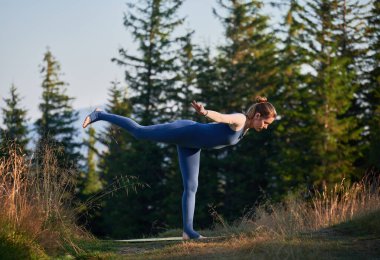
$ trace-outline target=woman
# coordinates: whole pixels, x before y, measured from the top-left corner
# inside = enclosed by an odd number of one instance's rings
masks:
[[[259,132],[267,128],[274,120],[277,115],[274,106],[264,97],[256,97],[256,103],[251,106],[246,114],[239,113],[229,114],[222,114],[215,111],[205,109],[204,106],[193,101],[192,106],[198,113],[216,122],[206,124],[200,123],[190,120],[177,120],[173,122],[146,126],[142,126],[129,118],[104,112],[98,108],[86,117],[83,123],[83,128],[85,128],[90,124],[100,120],[107,121],[123,128],[133,135],[135,138],[173,144],[177,146],[180,168],[182,175],[184,190],[182,198],[183,228],[183,239],[199,239],[206,238],[197,233],[193,228],[193,220],[195,205],[195,196],[198,185],[198,179],[201,149],[218,149],[238,143],[251,127]]]

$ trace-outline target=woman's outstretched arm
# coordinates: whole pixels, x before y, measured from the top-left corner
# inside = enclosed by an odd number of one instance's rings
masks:
[[[193,107],[198,113],[199,114],[205,116],[216,122],[222,123],[226,123],[228,124],[237,126],[244,125],[246,119],[245,115],[241,114],[242,113],[230,114],[224,114],[214,111],[210,110],[206,110],[203,105],[198,103],[195,100],[191,103]]]

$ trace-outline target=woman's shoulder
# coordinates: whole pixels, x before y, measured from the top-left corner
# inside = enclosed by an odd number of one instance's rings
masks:
[[[235,113],[228,114],[230,115],[230,116],[235,118],[238,121],[246,123],[245,122],[247,117],[246,114],[237,112]]]
[[[224,115],[238,117],[243,118],[247,117],[246,116],[244,113],[238,112],[235,112],[227,114]]]
[[[240,130],[244,127],[246,120],[246,115],[242,113],[233,113],[231,114],[227,114],[228,118],[228,124],[231,129],[235,131],[239,131]]]
[[[246,118],[247,117],[245,113],[240,112],[236,112],[234,113],[230,113],[233,115],[237,115],[241,117]]]

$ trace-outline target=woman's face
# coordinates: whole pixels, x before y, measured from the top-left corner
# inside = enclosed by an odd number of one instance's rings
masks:
[[[255,130],[259,132],[263,130],[263,129],[267,129],[268,125],[269,125],[273,122],[275,118],[273,117],[263,117],[259,114],[261,113],[256,113],[252,120],[251,121],[250,128],[254,128]]]

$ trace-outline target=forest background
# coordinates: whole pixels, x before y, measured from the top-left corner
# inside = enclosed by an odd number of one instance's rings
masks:
[[[254,101],[257,95],[267,96],[270,102],[277,108],[278,118],[266,131],[258,133],[251,131],[237,145],[217,150],[202,151],[194,228],[205,228],[211,226],[216,212],[226,221],[233,221],[260,202],[268,199],[279,201],[293,194],[307,194],[307,190],[334,184],[340,180],[357,181],[369,172],[379,172],[380,164],[379,109],[380,87],[380,4],[375,1],[291,0],[274,2],[253,0],[242,1],[218,0],[212,12],[224,27],[224,40],[215,49],[193,43],[194,30],[188,29],[178,33],[178,29],[184,26],[186,19],[177,15],[183,1],[146,0],[128,2],[124,11],[124,26],[138,48],[136,52],[122,46],[115,57],[110,57],[115,66],[120,66],[125,72],[124,82],[112,81],[108,87],[106,111],[134,118],[142,126],[187,118],[208,124],[206,119],[198,116],[189,103],[193,100],[201,101],[207,108],[224,113],[244,112]],[[59,148],[59,166],[81,172],[75,176],[77,201],[90,201],[97,197],[96,203],[84,208],[79,222],[84,224],[96,235],[102,237],[124,238],[155,234],[166,229],[182,227],[181,205],[182,183],[175,146],[136,140],[125,131],[110,125],[98,130],[95,124],[86,131],[87,137],[82,142],[75,139],[81,129],[81,119],[72,105],[74,98],[66,94],[67,84],[63,79],[61,64],[49,48],[44,54],[40,71],[42,96],[38,105],[40,117],[33,122],[37,137],[31,150],[27,115],[28,111],[23,108],[23,100],[15,85],[1,87],[3,125],[1,131],[2,156],[8,156],[9,141],[17,141],[25,155],[33,160],[36,167],[41,163],[41,147],[47,143]],[[274,23],[263,11],[265,4],[281,10],[284,15]],[[133,183],[142,183],[135,191],[128,189]],[[98,151],[97,143],[106,148]]]

